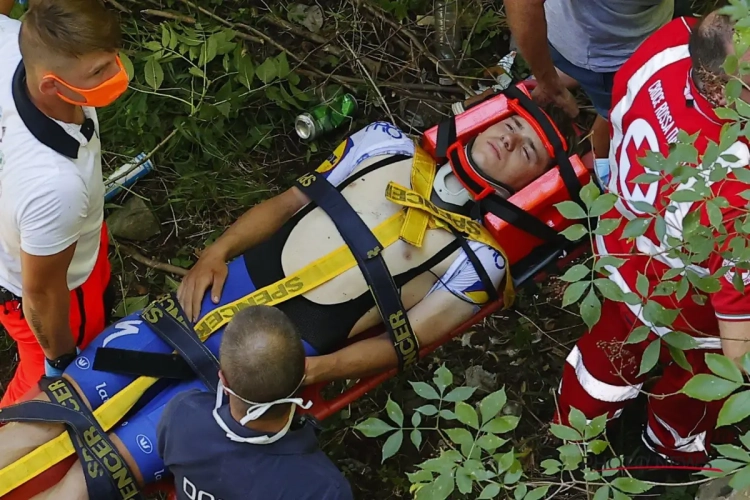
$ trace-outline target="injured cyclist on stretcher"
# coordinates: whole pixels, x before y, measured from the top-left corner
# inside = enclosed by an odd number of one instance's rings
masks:
[[[477,313],[481,306],[497,298],[508,268],[501,247],[515,242],[496,242],[480,222],[484,214],[570,155],[569,147],[577,144],[575,129],[535,107],[524,92],[513,87],[513,112],[483,126],[467,139],[453,124],[452,130],[438,132],[437,147],[449,161],[441,166],[393,123],[375,122],[346,139],[314,173],[300,177],[292,188],[250,209],[206,250],[180,286],[177,298],[208,350],[217,354],[223,328],[239,308],[250,305],[273,305],[285,313],[300,332],[307,357],[305,384],[342,379],[356,379],[397,366],[405,367],[417,359],[419,346],[437,341]],[[108,327],[63,374],[88,407],[95,409],[133,382],[137,374],[158,376],[160,367],[116,357],[130,351],[165,355],[174,351],[135,313]],[[168,400],[196,381],[170,384],[110,432],[111,440],[141,486],[163,478],[166,468],[154,449],[157,422]],[[64,431],[63,425],[13,422],[0,430],[0,468],[8,465]],[[349,339],[379,324],[385,324],[387,333],[345,345]],[[80,469],[72,469],[65,481],[80,486],[84,478]],[[106,357],[110,365],[97,359],[107,349],[116,355]],[[358,249],[374,235],[376,245]],[[380,271],[389,271],[385,286]]]

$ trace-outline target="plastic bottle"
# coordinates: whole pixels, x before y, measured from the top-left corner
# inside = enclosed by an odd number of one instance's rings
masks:
[[[434,0],[435,37],[434,44],[434,50],[437,57],[441,62],[451,73],[455,72],[462,47],[462,36],[459,21],[459,0]],[[442,85],[449,85],[453,84],[451,79],[442,75],[438,68],[439,82]]]

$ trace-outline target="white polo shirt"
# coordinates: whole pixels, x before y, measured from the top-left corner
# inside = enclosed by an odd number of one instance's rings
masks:
[[[73,244],[78,243],[66,277],[71,290],[81,285],[91,274],[98,255],[103,217],[104,195],[98,122],[94,108],[83,108],[87,119],[83,126],[63,123],[49,118],[36,108],[28,97],[18,42],[20,22],[0,15],[0,285],[21,297],[21,250],[31,255],[44,256],[56,254]]]

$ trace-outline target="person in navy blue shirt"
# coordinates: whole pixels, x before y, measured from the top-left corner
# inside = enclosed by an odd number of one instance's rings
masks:
[[[296,406],[306,407],[302,400],[294,397],[301,385],[304,376],[305,356],[300,336],[287,316],[276,308],[265,306],[251,306],[237,313],[225,329],[220,349],[221,381],[216,395],[196,389],[179,393],[167,405],[158,424],[158,451],[175,479],[178,500],[232,500],[236,499],[283,500],[353,500],[350,484],[320,449],[314,429],[311,424],[295,416]],[[224,395],[228,395],[228,404],[223,403]]]

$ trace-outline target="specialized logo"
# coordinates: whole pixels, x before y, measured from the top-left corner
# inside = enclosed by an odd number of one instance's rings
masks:
[[[183,491],[189,500],[221,500],[220,498],[206,491],[201,490],[196,487],[187,477],[183,477]]]
[[[125,336],[138,334],[140,330],[139,326],[143,322],[140,320],[128,320],[126,321],[122,321],[114,325],[115,332],[105,337],[101,347],[107,347],[107,345],[116,339]]]
[[[643,184],[639,184],[628,181],[632,166],[639,163],[638,159],[644,156],[647,150],[659,152],[659,142],[655,132],[651,126],[646,120],[638,118],[630,124],[625,134],[619,155],[619,186],[623,200],[632,212],[640,215],[644,213],[631,206],[634,201],[643,202],[653,206],[659,191],[659,182],[649,184],[645,193],[642,188]],[[643,166],[644,172],[654,174],[658,173]]]
[[[84,356],[79,356],[75,361],[75,365],[80,369],[85,370],[89,369],[91,366],[91,364],[88,358]]]
[[[386,134],[394,139],[399,139],[403,138],[404,134],[399,128],[392,124],[387,122],[376,122],[369,125],[364,131],[367,132],[373,130],[381,132]]]
[[[151,454],[154,449],[152,443],[148,437],[142,434],[136,435],[136,442],[141,451],[147,454]]]

